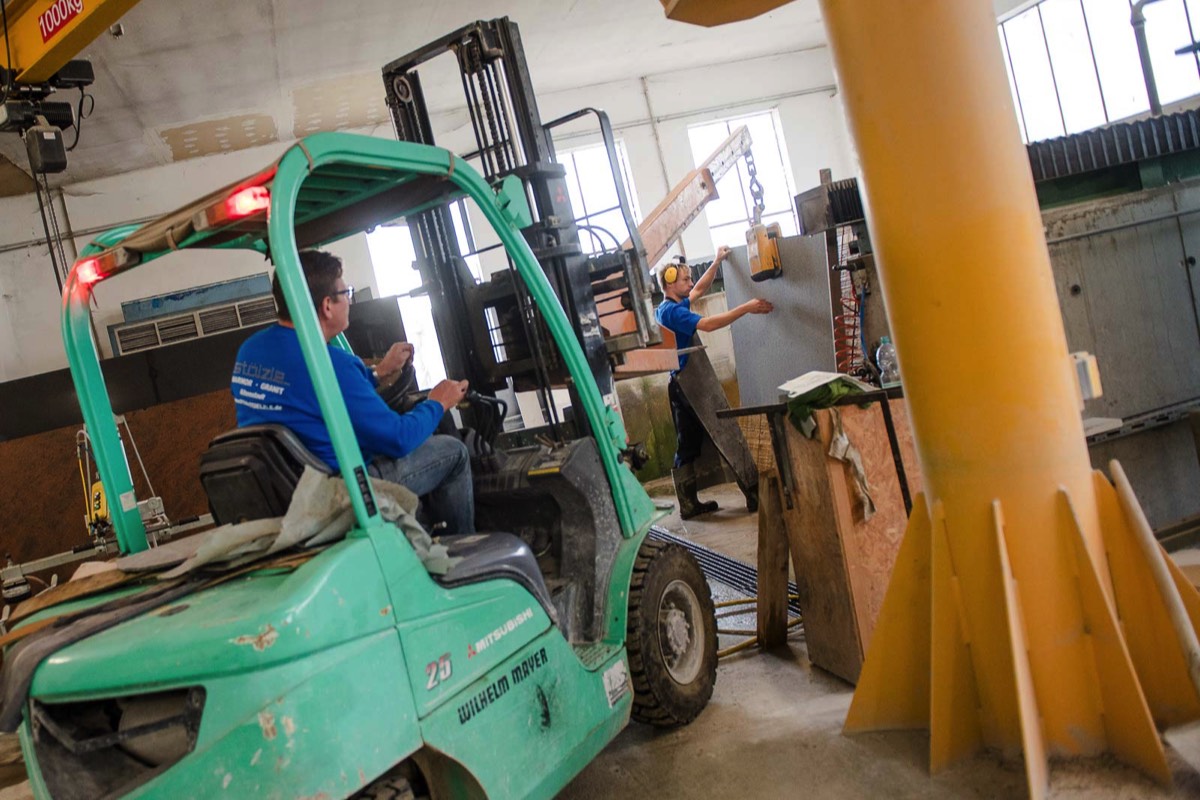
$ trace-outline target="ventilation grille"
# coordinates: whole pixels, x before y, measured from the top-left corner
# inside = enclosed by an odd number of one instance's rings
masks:
[[[234,329],[239,327],[237,308],[228,306],[215,309],[206,310],[199,313],[199,318],[204,335],[209,335]]]
[[[269,296],[237,304],[237,310],[241,320],[241,326],[245,327],[273,321],[278,316],[274,298]]]
[[[276,309],[273,297],[269,296],[209,307],[188,313],[172,315],[149,321],[142,321],[112,327],[118,355],[124,355],[270,322],[276,318]]]
[[[158,323],[158,329],[159,337],[163,345],[194,339],[198,336],[198,329],[195,314],[185,317],[178,317],[164,320]]]
[[[121,350],[122,354],[156,347],[160,345],[156,325],[152,323],[145,323],[119,328],[116,333],[118,345]]]

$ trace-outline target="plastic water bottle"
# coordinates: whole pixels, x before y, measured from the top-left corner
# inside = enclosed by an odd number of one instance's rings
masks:
[[[878,369],[880,370],[880,378],[881,386],[885,388],[900,385],[900,377],[899,368],[895,346],[891,342],[889,336],[882,336],[876,355]]]

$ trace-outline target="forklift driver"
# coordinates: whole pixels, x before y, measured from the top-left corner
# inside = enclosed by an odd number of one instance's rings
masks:
[[[657,271],[659,283],[665,296],[655,315],[659,325],[675,334],[677,350],[682,351],[693,346],[696,331],[714,331],[725,327],[747,314],[767,314],[773,310],[772,303],[762,299],[751,299],[731,310],[705,317],[694,312],[690,306],[708,291],[720,265],[731,252],[729,247],[721,246],[711,264],[694,284],[691,269],[681,256],[678,262],[664,262]],[[677,450],[674,462],[673,476],[681,519],[687,519],[718,510],[717,502],[701,502],[698,497],[695,464],[707,433],[688,400],[678,380],[678,373],[686,367],[688,356],[685,351],[678,356],[679,369],[671,372],[668,387],[668,397],[677,434]]]
[[[469,453],[464,443],[452,436],[433,434],[444,414],[464,399],[468,381],[442,380],[425,399],[404,415],[390,409],[376,391],[378,379],[399,372],[414,355],[411,343],[395,343],[373,371],[360,359],[333,345],[327,347],[363,458],[372,476],[400,484],[429,501],[428,518],[434,523],[445,522],[444,534],[474,533],[474,502]],[[279,317],[278,322],[248,338],[239,350],[231,381],[239,427],[262,424],[280,424],[290,429],[313,454],[336,472],[338,463],[276,274],[272,286]],[[353,288],[343,281],[341,260],[330,253],[312,250],[299,253],[301,263],[324,338],[328,342],[348,327]]]

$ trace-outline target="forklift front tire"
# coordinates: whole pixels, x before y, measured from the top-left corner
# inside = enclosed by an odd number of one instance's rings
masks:
[[[417,794],[410,778],[412,774],[410,763],[406,762],[394,768],[377,779],[358,793],[354,795],[353,800],[429,800],[428,793]]]
[[[717,662],[717,637],[714,605],[706,579],[692,555],[679,545],[646,539],[641,546],[633,570],[628,612],[627,648],[634,693],[632,716],[637,721],[665,728],[677,727],[690,723],[708,703],[715,685]]]

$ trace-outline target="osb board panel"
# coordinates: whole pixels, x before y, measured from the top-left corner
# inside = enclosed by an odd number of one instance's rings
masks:
[[[794,509],[784,511],[800,603],[804,618],[808,653],[813,664],[852,683],[857,682],[863,659],[842,540],[838,533],[837,515],[825,449],[820,441],[805,439],[793,426],[787,425],[788,448],[794,481]]]
[[[894,400],[889,403],[899,447],[909,489],[910,497],[915,497],[918,493],[923,492],[923,478],[914,438],[907,411],[906,404],[901,400]]]
[[[796,510],[785,514],[812,663],[855,683],[881,607],[907,521],[907,517],[880,404],[875,403],[865,408],[847,405],[838,409],[846,435],[859,449],[877,512],[866,522],[861,505],[854,497],[849,467],[827,455],[833,427],[830,409],[816,412],[819,439],[807,440],[789,422],[786,427],[797,500]],[[915,495],[923,485],[904,403],[893,402],[890,406],[911,493]]]
[[[737,417],[736,420],[741,428],[758,470],[760,474],[768,470],[776,469],[775,459],[768,420],[765,414]]]
[[[874,403],[866,408],[844,406],[837,409],[846,436],[860,453],[870,494],[875,504],[875,513],[866,520],[863,505],[854,494],[852,468],[846,463],[827,457],[836,514],[837,532],[841,538],[863,653],[868,648],[907,523],[907,516],[880,403]],[[823,410],[816,413],[821,442],[827,452],[833,433],[833,410]],[[899,431],[908,429],[906,416],[893,414],[898,440],[903,441]],[[920,477],[906,465],[906,474]]]
[[[72,426],[0,443],[0,534],[0,554],[10,554],[16,563],[52,555],[89,543],[84,521],[84,496],[76,457],[75,438],[78,427]],[[206,513],[207,503],[198,478],[199,456],[214,436],[237,425],[232,400],[226,389],[125,414],[133,437],[157,493],[162,497],[167,514],[173,521]],[[150,496],[132,447],[125,443],[138,498]]]

